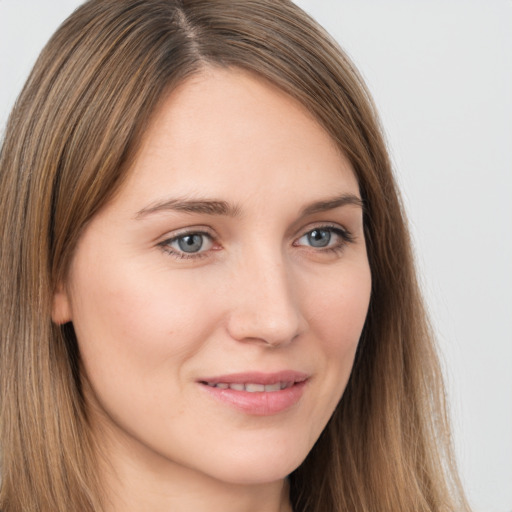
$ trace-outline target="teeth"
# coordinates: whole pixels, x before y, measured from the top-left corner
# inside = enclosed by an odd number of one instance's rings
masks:
[[[205,382],[208,386],[217,388],[222,389],[231,389],[236,391],[257,392],[274,392],[286,389],[293,386],[294,382],[279,382],[272,384],[265,385],[261,384],[253,383],[230,383],[232,384],[224,383],[217,383]]]
[[[265,385],[261,384],[245,384],[245,390],[248,392],[261,392],[265,391]]]

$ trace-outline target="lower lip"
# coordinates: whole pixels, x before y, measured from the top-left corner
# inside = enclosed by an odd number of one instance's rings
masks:
[[[279,391],[265,392],[251,392],[217,388],[204,384],[200,384],[206,392],[216,399],[245,413],[258,416],[265,416],[277,414],[286,410],[298,403],[304,391],[307,381],[299,382],[288,388]]]

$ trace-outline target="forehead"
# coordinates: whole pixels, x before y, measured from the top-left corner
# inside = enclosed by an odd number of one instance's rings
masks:
[[[351,165],[327,133],[303,105],[277,87],[251,73],[236,69],[208,68],[185,81],[165,98],[155,113],[145,134],[139,151],[130,171],[127,185],[139,198],[154,199],[154,194],[170,192],[182,196],[192,196],[196,193],[236,199],[243,202],[258,192],[293,194],[308,200],[308,193],[358,193],[357,181]]]

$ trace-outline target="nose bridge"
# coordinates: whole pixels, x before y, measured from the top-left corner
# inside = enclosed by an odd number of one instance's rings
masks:
[[[290,265],[279,247],[265,247],[260,244],[257,249],[242,258],[237,268],[232,300],[228,329],[232,337],[238,340],[259,340],[273,346],[290,343],[301,331],[303,327],[303,321],[298,298],[294,292]]]

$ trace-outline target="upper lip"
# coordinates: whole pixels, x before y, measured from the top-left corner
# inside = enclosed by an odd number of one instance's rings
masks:
[[[269,385],[281,382],[302,382],[308,379],[309,375],[303,372],[291,370],[285,370],[271,373],[261,372],[248,372],[236,373],[202,378],[197,381],[204,383],[216,384],[220,383],[235,384],[251,383],[258,384]]]

